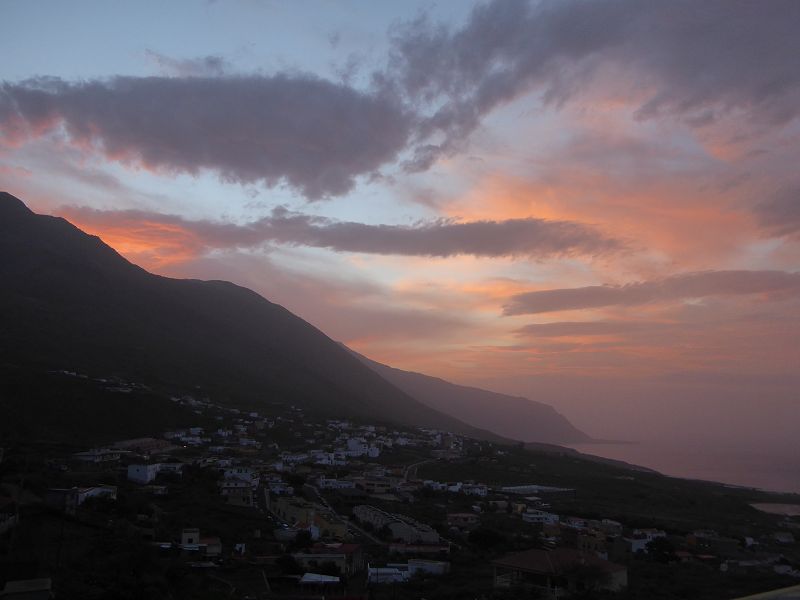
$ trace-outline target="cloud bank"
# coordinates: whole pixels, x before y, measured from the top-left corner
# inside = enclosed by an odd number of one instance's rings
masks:
[[[710,271],[681,274],[657,280],[634,283],[621,286],[591,286],[567,289],[557,289],[529,292],[516,295],[504,307],[504,315],[536,314],[559,311],[589,309],[616,306],[636,306],[650,303],[720,296],[793,293],[800,291],[800,273],[767,270],[758,271],[733,270],[729,271]]]
[[[228,64],[218,56],[178,60],[149,51],[146,56],[175,77],[122,77],[74,83],[52,78],[1,84],[0,91],[0,131],[11,140],[22,141],[63,127],[75,143],[96,146],[110,158],[168,171],[192,174],[209,169],[227,181],[271,186],[284,182],[310,200],[346,194],[357,180],[401,159],[407,171],[425,171],[443,154],[455,154],[490,111],[527,93],[537,94],[546,106],[557,107],[568,102],[625,99],[640,120],[670,115],[698,128],[737,114],[736,126],[768,131],[797,117],[800,110],[800,3],[790,0],[757,3],[733,0],[646,2],[638,0],[566,0],[552,1],[496,0],[476,6],[461,29],[437,25],[423,17],[394,28],[385,68],[373,73],[371,89],[365,90],[303,74],[228,76]]]
[[[548,338],[622,335],[664,329],[671,327],[669,323],[611,320],[607,321],[570,321],[546,323],[534,323],[523,326],[514,332],[521,336],[529,336],[535,338]]]
[[[276,209],[269,216],[245,225],[207,221],[191,221],[178,216],[157,214],[140,211],[101,211],[84,208],[64,207],[60,213],[81,225],[101,230],[125,230],[139,235],[155,244],[164,244],[167,238],[180,238],[184,246],[192,246],[198,249],[253,247],[269,243],[330,249],[334,251],[387,255],[442,257],[461,255],[488,257],[521,256],[541,258],[555,256],[600,254],[619,250],[623,245],[588,226],[573,222],[530,218],[493,221],[456,222],[451,220],[437,220],[405,225],[375,225],[334,220]]]
[[[384,78],[401,92],[434,108],[421,127],[426,134],[443,134],[443,142],[419,147],[414,168],[427,168],[440,152],[454,151],[489,111],[526,93],[538,92],[546,104],[557,106],[588,94],[612,99],[623,92],[637,104],[636,115],[640,120],[670,114],[694,126],[706,125],[732,112],[741,111],[764,127],[778,126],[798,116],[800,109],[800,62],[794,59],[800,52],[800,4],[791,0],[757,3],[734,0],[643,2],[639,0],[569,0],[534,2],[519,0],[497,0],[477,6],[464,26],[457,30],[420,18],[395,30],[389,70]]]

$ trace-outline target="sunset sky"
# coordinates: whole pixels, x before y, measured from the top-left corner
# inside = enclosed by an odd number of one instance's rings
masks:
[[[614,438],[692,439],[702,435],[722,443],[795,444],[800,398],[800,2],[591,0],[524,3],[515,1],[291,2],[245,0],[225,2],[0,2],[0,186],[39,212],[63,216],[149,270],[169,276],[230,280],[256,290],[363,354],[390,365],[549,402],[591,435]]]

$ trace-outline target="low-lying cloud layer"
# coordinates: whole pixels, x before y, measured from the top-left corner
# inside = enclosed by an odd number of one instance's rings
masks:
[[[440,257],[466,255],[489,257],[522,256],[537,258],[572,255],[595,255],[621,249],[620,243],[587,226],[578,223],[530,218],[499,221],[479,221],[463,223],[446,220],[438,220],[407,225],[375,225],[340,221],[275,209],[270,216],[245,225],[207,221],[192,221],[176,216],[134,211],[104,211],[66,207],[60,212],[83,226],[102,229],[122,229],[148,237],[153,244],[163,244],[171,236],[183,239],[183,246],[192,245],[199,249],[253,247],[269,243],[330,249],[334,251],[387,255],[422,256]]]
[[[658,280],[640,282],[619,286],[604,285],[565,289],[542,290],[514,295],[504,309],[504,315],[516,315],[599,308],[614,306],[633,306],[651,303],[720,296],[759,294],[769,295],[800,292],[800,273],[777,271],[742,271],[712,271],[682,274]]]
[[[529,336],[535,338],[559,338],[563,337],[608,336],[623,335],[669,328],[671,324],[655,322],[645,322],[614,320],[606,321],[572,321],[545,323],[532,323],[518,329],[514,332],[521,336]]]

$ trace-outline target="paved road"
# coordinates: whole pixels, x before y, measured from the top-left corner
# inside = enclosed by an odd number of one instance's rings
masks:
[[[375,544],[380,545],[385,545],[387,543],[377,538],[353,522],[348,520],[348,527],[367,538]]]
[[[316,486],[307,483],[303,486],[313,491],[320,503],[326,508],[350,529],[362,535],[373,542],[373,543],[383,545],[385,543],[363,529],[350,520],[347,519],[338,514],[321,494]]]

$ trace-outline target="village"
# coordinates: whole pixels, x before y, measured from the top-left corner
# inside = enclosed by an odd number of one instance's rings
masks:
[[[72,586],[90,598],[94,590],[74,570],[89,546],[103,538],[112,556],[125,539],[174,578],[179,572],[183,583],[152,584],[184,587],[190,597],[257,598],[426,598],[449,597],[494,598],[630,597],[630,588],[678,570],[692,570],[710,581],[795,583],[800,580],[799,519],[766,515],[772,528],[752,524],[737,534],[705,528],[681,531],[642,521],[641,515],[625,523],[619,512],[579,514],[570,511],[587,491],[580,485],[553,485],[552,480],[524,480],[529,470],[516,466],[514,481],[482,480],[478,475],[523,459],[536,472],[536,453],[431,429],[413,429],[311,416],[299,407],[272,406],[268,412],[242,410],[186,395],[169,400],[190,410],[201,424],[62,454],[43,455],[46,487],[22,490],[12,477],[4,476],[0,502],[0,535],[12,567],[32,566],[28,578],[11,579],[6,567],[4,598],[50,598],[54,588]],[[635,479],[636,473],[613,476],[622,484]],[[49,556],[38,556],[37,544],[48,547]],[[472,479],[440,476],[447,474],[475,474]]]

